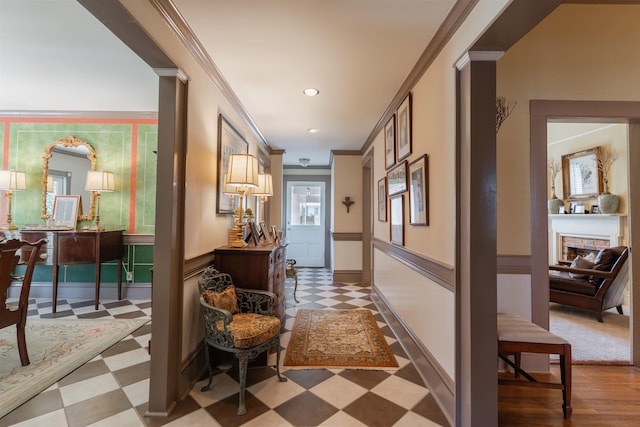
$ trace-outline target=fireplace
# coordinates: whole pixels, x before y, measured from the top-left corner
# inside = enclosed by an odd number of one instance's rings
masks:
[[[557,264],[561,261],[572,261],[577,255],[586,256],[592,252],[597,254],[602,248],[625,245],[626,221],[626,215],[614,214],[550,214],[549,219],[549,264]]]

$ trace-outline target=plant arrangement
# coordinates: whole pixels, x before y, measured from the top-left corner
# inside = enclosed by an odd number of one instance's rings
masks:
[[[609,147],[601,147],[600,150],[599,156],[596,157],[596,164],[597,168],[601,171],[602,175],[603,190],[602,194],[610,194],[609,189],[609,178],[612,165],[618,157],[618,153],[613,149]]]
[[[551,185],[551,198],[553,199],[557,198],[555,190],[555,186],[556,178],[558,174],[562,169],[562,165],[560,161],[556,159],[551,159],[549,162],[549,169]]]

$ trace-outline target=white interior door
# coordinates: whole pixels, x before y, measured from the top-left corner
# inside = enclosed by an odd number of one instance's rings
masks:
[[[306,267],[324,267],[325,238],[324,233],[326,220],[325,215],[325,182],[289,181],[287,185],[286,210],[286,237],[288,241],[287,252],[287,258],[292,258],[296,260],[297,266]]]

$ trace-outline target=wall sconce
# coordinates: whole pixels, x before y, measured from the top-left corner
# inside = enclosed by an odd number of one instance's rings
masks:
[[[7,215],[7,222],[0,228],[7,230],[17,230],[18,227],[12,224],[12,205],[13,191],[26,190],[26,174],[22,172],[10,170],[0,170],[0,190],[4,190],[5,194],[8,199]]]
[[[352,200],[351,200],[350,196],[345,196],[344,200],[341,202],[346,206],[347,210],[347,213],[349,213],[351,205],[353,205],[355,202]]]
[[[88,228],[90,230],[103,231],[104,227],[99,224],[100,197],[102,192],[113,192],[115,189],[115,180],[113,172],[95,171],[88,171],[87,174],[85,186],[85,190],[94,192],[96,200],[96,209],[94,225]]]

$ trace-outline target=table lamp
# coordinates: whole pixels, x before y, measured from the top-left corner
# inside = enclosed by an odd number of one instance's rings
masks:
[[[115,180],[113,172],[97,171],[88,171],[86,179],[85,190],[94,192],[96,199],[96,209],[94,225],[88,228],[90,230],[103,231],[104,227],[99,224],[100,197],[102,192],[113,192],[115,189]]]
[[[243,213],[243,199],[248,190],[258,186],[258,161],[255,156],[248,154],[230,154],[229,163],[227,173],[225,177],[225,189],[229,186],[234,187],[239,197],[239,216],[241,217]],[[231,246],[240,247],[246,245],[242,239],[242,230],[240,224],[236,223],[232,231],[236,238],[231,242]]]
[[[260,173],[258,176],[258,186],[251,190],[251,194],[257,197],[262,205],[263,205],[263,209],[261,209],[261,219],[264,220],[264,205],[269,197],[273,195],[273,189],[272,178],[271,174],[265,173]]]
[[[1,228],[5,230],[17,230],[17,226],[12,224],[12,205],[13,191],[26,190],[26,174],[22,172],[10,170],[0,170],[0,190],[4,190],[5,194],[8,199],[7,216],[7,222]]]

